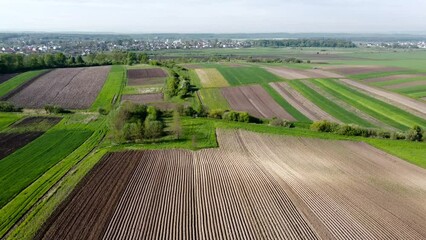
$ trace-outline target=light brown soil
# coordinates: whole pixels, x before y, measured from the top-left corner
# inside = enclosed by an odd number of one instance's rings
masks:
[[[91,106],[91,105],[95,100],[103,85],[110,70],[110,66],[104,66],[102,67],[56,69],[38,78],[33,82],[9,98],[8,100],[15,104],[16,106],[28,108],[42,108],[46,105],[57,105],[64,108],[71,109],[85,109]]]
[[[128,84],[130,86],[146,85],[159,84],[164,84],[167,74],[163,69],[159,68],[154,68],[152,69],[131,69],[127,70]]]
[[[380,72],[390,72],[403,70],[402,68],[394,67],[373,66],[332,66],[328,67],[324,67],[324,69],[335,72],[339,74],[346,75],[354,75],[371,73]]]
[[[292,88],[286,83],[282,82],[275,83],[269,83],[283,98],[300,112],[307,117],[313,121],[324,120],[333,121],[331,122],[342,123],[330,115],[326,112],[321,109],[298,92]]]
[[[183,150],[169,150],[113,153],[107,156],[85,179],[47,222],[35,239],[169,239],[426,239],[426,170],[389,155],[366,144],[348,141],[335,141],[293,137],[269,136],[237,130],[217,130],[220,149],[207,149],[195,152]]]
[[[342,79],[341,81],[353,87],[355,87],[375,96],[378,96],[386,99],[398,105],[398,106],[402,106],[411,110],[412,113],[420,114],[421,118],[426,116],[426,103],[422,102],[416,100],[396,93],[390,92],[373,87],[365,85],[361,83],[347,79]]]
[[[273,118],[275,117],[292,121],[295,121],[295,119],[273,100],[273,99],[261,86],[257,85],[250,85],[252,86],[233,87],[223,88],[222,93],[230,105],[232,109],[238,111],[242,111],[247,112],[251,115],[258,118]]]
[[[291,80],[295,79],[299,79],[320,78],[341,78],[342,76],[335,73],[329,72],[319,69],[307,69],[309,70],[294,69],[282,67],[266,67],[265,69],[272,73],[277,75],[283,78]]]
[[[426,80],[421,80],[419,81],[415,81],[402,83],[391,85],[386,86],[383,88],[390,89],[399,89],[408,87],[419,86],[425,86],[426,84]]]
[[[403,74],[399,75],[393,75],[384,77],[372,78],[363,80],[363,82],[369,83],[380,82],[393,81],[391,80],[404,79],[415,78],[419,77],[426,76],[426,75],[414,74]]]
[[[123,95],[122,97],[122,101],[128,101],[139,104],[144,104],[158,102],[162,102],[163,100],[163,94],[161,93],[155,93],[151,94],[147,94],[131,95]]]

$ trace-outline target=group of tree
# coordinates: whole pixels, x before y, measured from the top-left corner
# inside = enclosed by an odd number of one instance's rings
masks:
[[[317,47],[338,48],[354,48],[358,46],[352,42],[347,40],[341,39],[286,39],[282,40],[256,40],[251,42],[252,46],[257,47]]]
[[[312,123],[311,130],[321,132],[330,132],[346,136],[360,136],[365,137],[380,138],[398,140],[419,141],[423,141],[423,131],[420,126],[415,126],[405,132],[391,132],[378,129],[366,128],[361,127],[357,125],[349,124],[339,124],[331,122],[324,120]]]
[[[19,72],[38,69],[58,68],[67,67],[95,66],[100,65],[125,64],[131,65],[141,63],[149,63],[149,56],[145,53],[140,53],[120,51],[115,51],[111,52],[104,52],[89,54],[84,56],[80,55],[74,56],[60,53],[32,54],[27,55],[18,53],[8,54],[0,54],[0,73],[8,73]]]
[[[156,139],[163,136],[165,126],[163,118],[163,112],[152,106],[140,105],[128,102],[124,102],[113,116],[111,130],[112,128],[112,137],[117,142],[134,142],[146,140]]]

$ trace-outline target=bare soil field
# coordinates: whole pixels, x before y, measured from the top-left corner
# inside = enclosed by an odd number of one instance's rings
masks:
[[[313,121],[324,120],[328,120],[333,122],[340,123],[340,121],[336,119],[326,112],[324,111],[291,87],[287,83],[281,82],[274,83],[269,83],[283,98],[300,112]]]
[[[368,66],[335,66],[323,67],[323,70],[324,69],[335,72],[339,74],[346,75],[354,75],[370,73],[381,72],[390,72],[403,70],[402,68],[394,67],[373,66],[366,65]]]
[[[390,81],[400,79],[404,79],[415,78],[419,77],[426,76],[426,75],[416,74],[402,74],[398,75],[394,75],[382,77],[366,79],[362,81],[368,83],[383,82]]]
[[[195,71],[200,79],[202,86],[207,88],[210,87],[225,87],[229,86],[228,82],[227,81],[217,69],[211,68],[210,69],[206,68],[204,69],[195,69]]]
[[[402,83],[396,84],[385,86],[384,88],[392,90],[394,89],[398,89],[403,88],[417,86],[426,86],[426,80],[421,80],[419,81],[406,82]]]
[[[426,208],[424,201],[426,194],[426,171],[363,143],[262,135],[238,130],[218,130],[219,149],[207,149],[195,152],[183,150],[133,151],[108,154],[86,177],[49,219],[35,239],[426,239]]]
[[[231,108],[237,111],[243,111],[247,112],[251,115],[260,118],[271,118],[275,117],[292,121],[296,120],[273,100],[273,99],[261,86],[257,85],[249,85],[251,86],[233,87],[224,88],[221,90],[223,95],[231,106]]]
[[[22,147],[26,145],[43,134],[43,132],[27,132],[23,133],[0,133],[0,160],[11,154]]]
[[[0,74],[0,84],[7,81],[8,80],[18,75],[17,73],[12,73],[14,74]]]
[[[416,100],[396,93],[390,92],[373,87],[354,81],[347,79],[342,79],[341,81],[353,87],[355,87],[369,93],[374,95],[372,96],[376,96],[384,98],[396,104],[405,108],[406,109],[410,109],[415,113],[420,113],[422,117],[426,116],[426,104],[422,102]]]
[[[160,84],[164,83],[164,78],[167,77],[167,74],[163,69],[159,68],[152,68],[150,69],[131,69],[127,70],[128,84],[130,86],[145,85]]]
[[[90,107],[96,98],[102,87],[110,70],[110,66],[104,66],[100,67],[76,68],[56,69],[39,77],[19,91],[8,97],[8,100],[21,107],[32,108],[42,108],[46,105],[56,105],[70,109],[84,109]]]
[[[328,72],[320,69],[307,69],[309,70],[294,69],[282,67],[266,67],[265,69],[272,73],[277,75],[283,78],[291,80],[294,79],[299,79],[320,78],[342,78],[342,76],[338,74],[332,72]]]
[[[163,94],[161,93],[154,93],[152,94],[146,94],[128,95],[123,95],[122,97],[122,101],[128,101],[139,104],[143,104],[159,102],[163,102]]]

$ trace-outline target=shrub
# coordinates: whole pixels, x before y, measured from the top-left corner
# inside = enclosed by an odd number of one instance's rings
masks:
[[[317,121],[311,124],[310,129],[314,131],[323,132],[333,132],[337,129],[339,125],[336,123],[331,122],[324,120],[320,120],[322,121]]]
[[[47,105],[43,108],[45,109],[46,113],[50,114],[54,113],[52,114],[69,113],[70,113],[70,111],[63,108],[59,106]]]
[[[406,139],[406,135],[404,133],[396,132],[392,132],[390,136],[390,139],[395,140],[402,140]]]
[[[249,123],[250,121],[250,115],[246,112],[242,112],[238,113],[238,122],[242,122]]]
[[[0,104],[0,112],[18,112],[22,111],[22,108],[18,108],[13,105],[12,103],[8,102],[1,101]]]
[[[291,128],[295,127],[294,123],[290,122],[286,120],[274,118],[275,119],[272,119],[269,123],[269,125],[273,126],[277,126],[282,127]]]
[[[234,111],[227,111],[229,112],[225,112],[222,117],[224,120],[231,121],[238,121],[238,113]]]
[[[164,125],[161,121],[153,120],[155,121],[150,120],[147,118],[144,125],[144,137],[148,139],[152,139],[161,137],[163,134]]]
[[[406,140],[413,141],[418,141],[418,142],[422,141],[423,137],[423,130],[418,126],[414,126],[413,128],[408,131],[407,130],[406,136]]]
[[[98,110],[99,114],[104,115],[108,115],[109,111],[103,108],[99,108]]]
[[[222,119],[222,115],[224,114],[224,111],[220,109],[214,109],[210,111],[208,115],[208,117],[212,118],[221,119]]]
[[[189,106],[185,108],[184,111],[184,115],[187,116],[194,117],[197,112],[190,106]]]

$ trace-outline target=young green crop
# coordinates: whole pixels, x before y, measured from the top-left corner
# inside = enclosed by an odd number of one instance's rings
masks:
[[[282,79],[275,75],[261,68],[257,67],[218,67],[219,72],[223,75],[230,85],[235,86],[247,84],[266,83],[278,81],[282,81]]]
[[[200,96],[202,103],[208,107],[210,109],[219,109],[226,110],[230,109],[230,107],[228,103],[224,97],[223,96],[220,89],[216,88],[209,88],[207,89],[203,89],[199,90]]]
[[[0,97],[1,97],[30,80],[45,72],[47,70],[37,70],[35,71],[31,71],[20,74],[16,76],[1,84],[0,85]]]
[[[113,65],[111,69],[106,81],[101,91],[94,102],[91,107],[91,111],[96,111],[100,108],[103,108],[109,111],[112,107],[112,105],[120,101],[120,95],[125,83],[126,70],[123,66]]]

